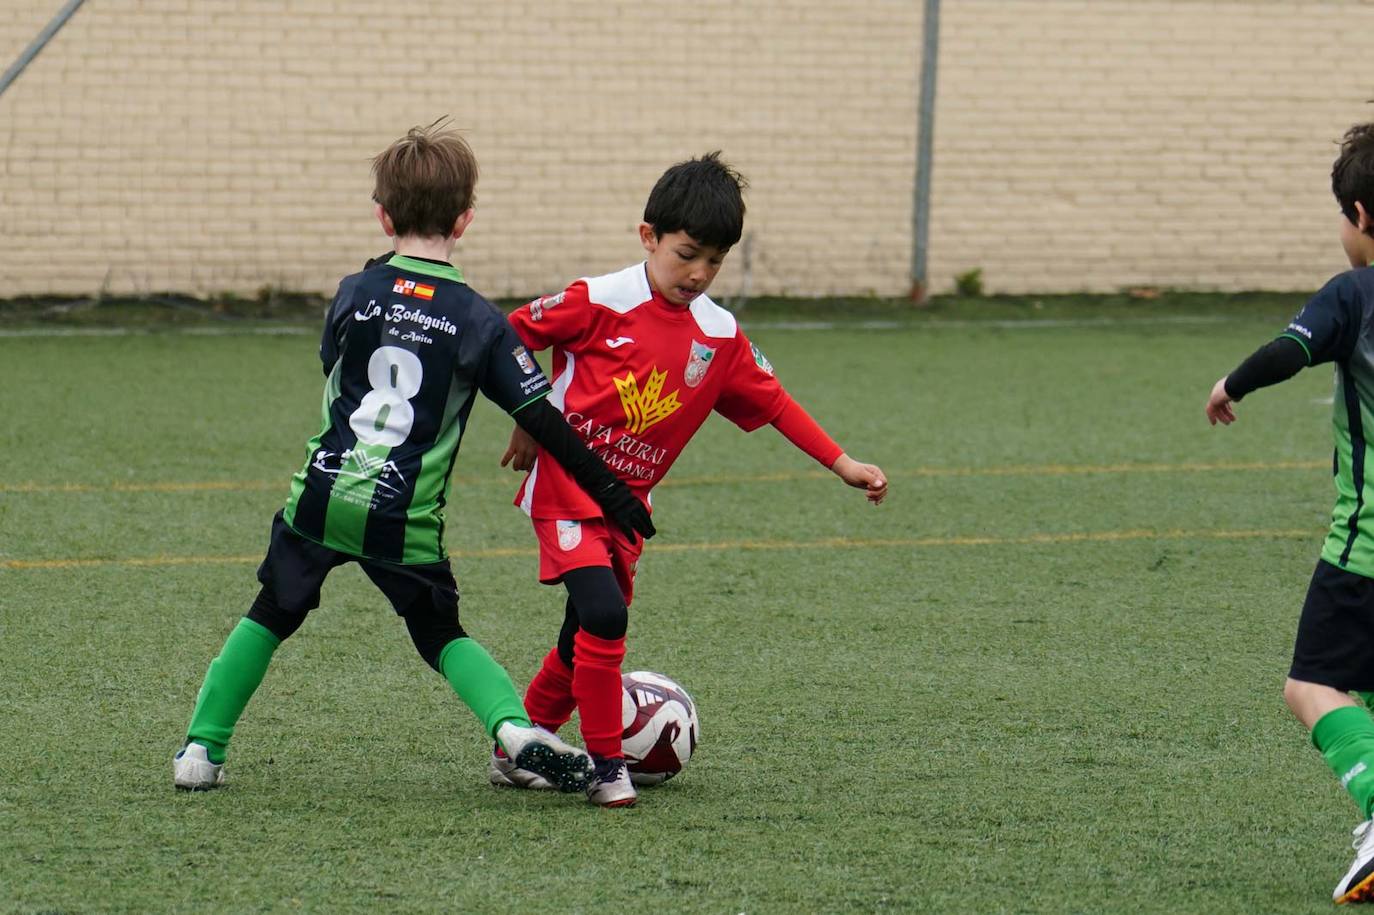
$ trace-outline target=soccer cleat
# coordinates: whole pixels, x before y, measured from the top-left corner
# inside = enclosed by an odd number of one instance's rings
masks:
[[[1365,821],[1354,828],[1352,846],[1355,850],[1355,859],[1349,870],[1333,892],[1333,898],[1336,904],[1363,903],[1374,901],[1374,830],[1371,826],[1372,821]]]
[[[637,793],[623,758],[615,757],[597,759],[593,777],[585,790],[589,801],[600,806],[609,808],[633,806],[637,800]]]
[[[586,790],[592,774],[592,763],[585,751],[567,744],[550,732],[540,727],[524,727],[507,720],[498,727],[496,738],[515,768],[542,778],[561,792],[570,793]]]
[[[223,765],[210,762],[206,747],[196,743],[188,743],[174,756],[174,786],[179,789],[194,791],[210,790],[224,784]]]
[[[552,790],[555,786],[540,775],[521,769],[498,746],[492,755],[489,770],[489,781],[493,786],[540,790]]]

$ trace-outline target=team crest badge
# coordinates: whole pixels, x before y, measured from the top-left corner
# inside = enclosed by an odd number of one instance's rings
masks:
[[[693,340],[687,365],[684,372],[684,380],[689,387],[697,387],[704,378],[715,353],[715,349]]]
[[[537,367],[532,357],[524,346],[518,346],[512,350],[512,354],[515,360],[524,374],[529,375],[534,373]]]
[[[581,543],[582,535],[580,522],[576,520],[557,520],[556,524],[559,547],[566,552],[574,549]]]

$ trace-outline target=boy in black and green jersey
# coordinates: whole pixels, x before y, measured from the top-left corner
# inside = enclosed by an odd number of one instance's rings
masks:
[[[1364,124],[1347,131],[1332,171],[1332,187],[1341,209],[1340,239],[1352,269],[1332,279],[1308,302],[1280,336],[1259,349],[1213,387],[1205,408],[1210,423],[1230,424],[1236,419],[1232,404],[1254,390],[1293,377],[1302,367],[1330,362],[1336,367],[1333,407],[1335,510],[1299,621],[1292,665],[1284,689],[1285,700],[1296,717],[1310,730],[1313,742],[1366,818],[1354,831],[1355,860],[1332,894],[1337,903],[1374,901],[1374,724],[1367,707],[1374,707],[1374,503],[1369,437],[1374,434],[1374,267],[1374,185],[1374,124]]]
[[[236,723],[264,675],[274,651],[320,602],[320,586],[332,567],[356,561],[404,620],[419,654],[442,675],[510,755],[521,755],[567,792],[584,790],[591,768],[588,755],[531,724],[507,673],[459,625],[457,590],[443,542],[450,473],[477,392],[491,399],[544,444],[627,533],[653,536],[653,526],[644,507],[545,401],[551,386],[501,312],[473,291],[448,259],[471,220],[477,164],[465,140],[433,126],[413,129],[374,160],[376,214],[396,250],[342,281],[327,316],[320,353],[326,378],[320,431],[309,443],[306,465],[294,476],[285,508],[274,519],[268,553],[257,573],[262,589],[211,665],[196,702],[185,745],[174,760],[174,785],[190,790],[213,788],[222,782],[224,756]]]

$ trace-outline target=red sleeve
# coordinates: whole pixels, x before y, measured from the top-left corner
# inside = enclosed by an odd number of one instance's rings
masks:
[[[590,303],[586,284],[579,279],[557,295],[540,297],[518,308],[509,315],[509,320],[524,344],[532,350],[539,351],[549,347],[569,344],[589,331],[591,324]]]
[[[772,420],[772,425],[793,444],[827,468],[830,468],[843,453],[843,449],[833,440],[805,410],[788,395],[785,406],[776,418]]]
[[[774,375],[772,366],[759,350],[738,329],[732,345],[730,373],[714,409],[747,432],[772,422],[781,412],[790,398]]]

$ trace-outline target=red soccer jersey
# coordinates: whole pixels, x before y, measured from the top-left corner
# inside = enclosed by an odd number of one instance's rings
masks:
[[[686,308],[674,307],[650,288],[644,263],[608,275],[576,281],[559,295],[538,299],[516,310],[509,318],[525,345],[536,351],[553,347],[553,388],[549,400],[596,453],[647,503],[652,487],[660,481],[713,409],[749,432],[774,420],[790,401],[765,358],[741,332],[733,315],[702,294]],[[535,519],[575,519],[601,516],[601,510],[557,463],[540,454],[517,495],[516,503]]]

